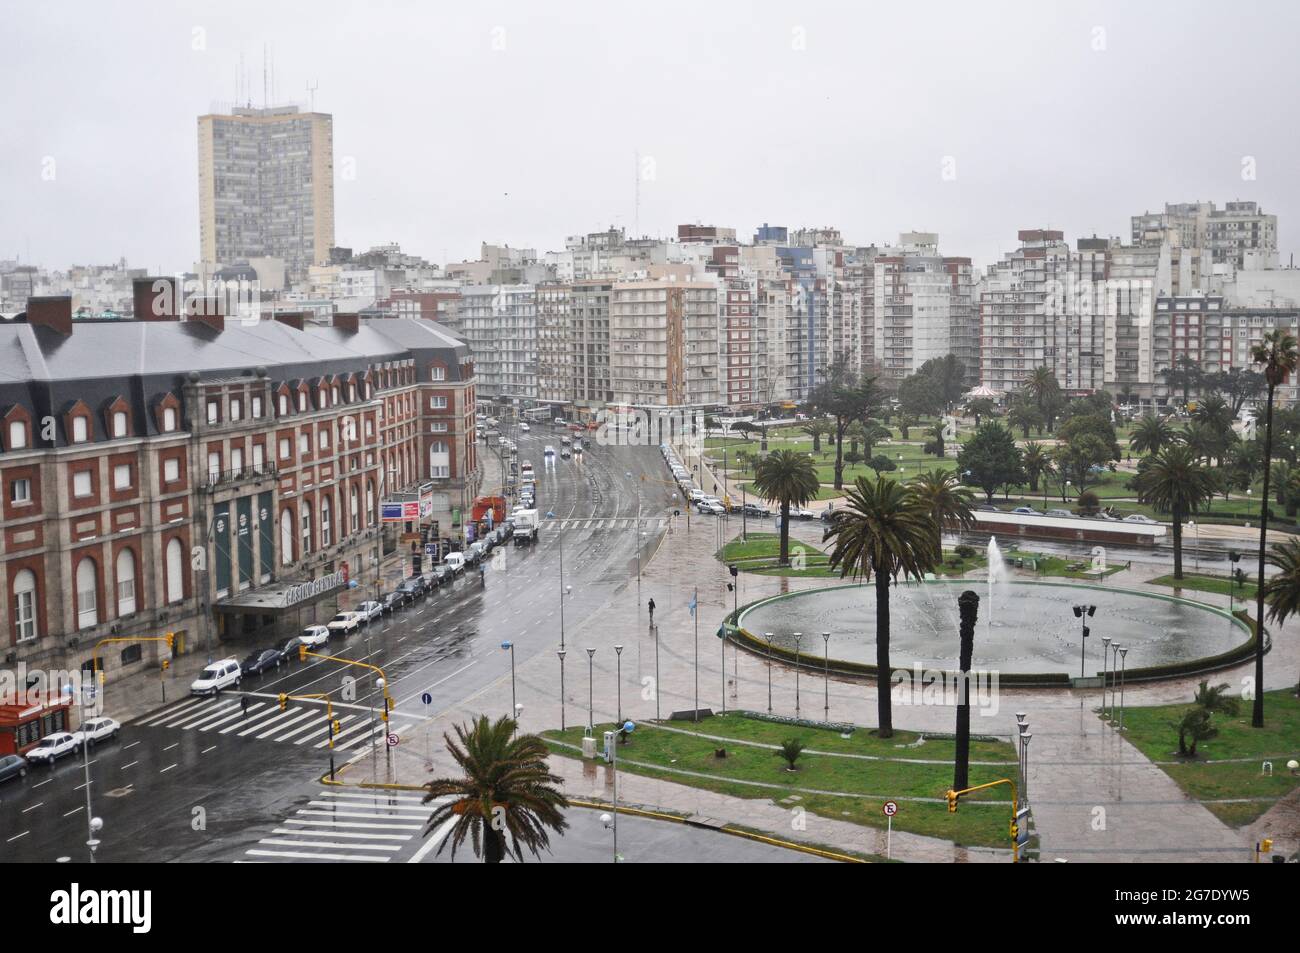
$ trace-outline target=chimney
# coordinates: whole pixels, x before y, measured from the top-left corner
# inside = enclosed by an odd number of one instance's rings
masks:
[[[359,319],[357,313],[335,313],[333,316],[333,326],[351,333],[356,333],[359,329]]]
[[[304,329],[304,315],[300,312],[291,312],[287,313],[278,313],[273,316],[275,320],[301,331]]]
[[[195,297],[186,303],[186,321],[193,323],[200,323],[219,333],[223,331],[225,326],[224,301],[218,297],[211,297],[201,298]]]
[[[146,277],[133,279],[133,310],[135,319],[141,321],[179,321],[176,280],[168,277]]]
[[[48,327],[64,336],[69,336],[72,332],[72,296],[43,296],[29,298],[27,305],[27,321],[29,325]]]

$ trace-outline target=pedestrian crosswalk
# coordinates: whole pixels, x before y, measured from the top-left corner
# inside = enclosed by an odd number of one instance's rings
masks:
[[[446,822],[424,837],[422,832],[431,813],[446,798],[425,804],[419,792],[373,791],[355,788],[323,787],[309,801],[279,823],[245,853],[243,862],[281,863],[318,862],[384,863],[397,862],[418,863],[439,847],[454,822]]]
[[[543,530],[548,526],[556,526],[562,529],[606,530],[623,529],[639,525],[643,531],[650,532],[666,529],[671,522],[671,518],[659,517],[606,517],[604,518],[565,518],[546,521],[543,525]]]
[[[277,703],[249,695],[232,695],[218,698],[191,698],[178,701],[137,721],[135,725],[186,730],[263,741],[270,741],[322,749],[329,747],[329,725],[326,705],[313,703],[289,704],[283,712]],[[334,750],[358,749],[374,741],[379,742],[390,732],[402,735],[412,727],[413,722],[384,724],[379,714],[360,707],[342,711],[336,704],[333,719],[339,723],[339,730],[334,739]]]

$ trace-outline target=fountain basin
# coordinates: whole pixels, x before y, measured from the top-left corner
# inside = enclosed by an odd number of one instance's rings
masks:
[[[891,588],[890,666],[956,671],[959,647],[957,597],[968,588],[981,595],[980,615],[975,632],[973,668],[998,671],[1006,681],[1024,684],[1062,684],[1080,675],[1081,624],[1071,609],[1078,602],[1097,605],[1084,651],[1084,674],[1100,676],[1104,636],[1127,647],[1126,679],[1136,680],[1187,675],[1237,664],[1254,650],[1251,627],[1222,608],[1163,594],[1073,583],[1016,581],[998,583],[993,623],[983,615],[989,604],[984,580],[938,580],[897,584]],[[829,656],[831,666],[842,672],[873,672],[876,659],[874,583],[812,589],[776,596],[742,607],[737,622],[751,648],[766,652],[765,633],[773,633],[772,643],[786,659],[796,652],[795,632],[803,632],[798,649],[812,664],[821,662],[825,649],[821,633],[830,631]]]

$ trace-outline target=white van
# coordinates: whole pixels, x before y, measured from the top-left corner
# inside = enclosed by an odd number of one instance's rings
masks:
[[[210,664],[201,671],[190,687],[191,695],[217,695],[223,688],[238,687],[241,681],[242,671],[238,661],[232,657]]]
[[[461,552],[450,552],[444,558],[443,563],[451,569],[453,573],[459,573],[463,572],[465,564],[465,555]]]

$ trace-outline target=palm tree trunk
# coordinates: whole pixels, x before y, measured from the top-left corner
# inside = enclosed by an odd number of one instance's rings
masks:
[[[974,637],[979,599],[977,594],[969,590],[959,596],[959,669],[959,693],[956,720],[954,790],[963,790],[969,786],[970,708],[969,689],[969,673],[972,662]]]
[[[836,434],[836,451],[834,473],[834,487],[837,489],[842,489],[843,483],[843,429],[837,425]]]
[[[1173,514],[1173,521],[1174,575],[1175,580],[1183,580],[1182,563],[1182,515],[1176,507]]]
[[[1258,572],[1254,700],[1252,712],[1252,727],[1264,728],[1263,690],[1264,682],[1263,662],[1264,658],[1264,589],[1269,501],[1274,394],[1276,385],[1270,376],[1268,387],[1264,453],[1263,482],[1261,497],[1260,538],[1258,558]]]
[[[875,570],[877,627],[878,713],[878,738],[892,738],[891,681],[889,643],[890,632],[889,593],[890,576],[878,568]]]
[[[790,502],[788,498],[781,501],[781,522],[780,537],[779,564],[784,566],[789,564],[789,558],[788,554],[789,544],[789,538],[788,534],[789,526],[789,512]]]
[[[502,863],[505,853],[505,835],[504,831],[493,830],[490,823],[484,828],[484,863]]]

